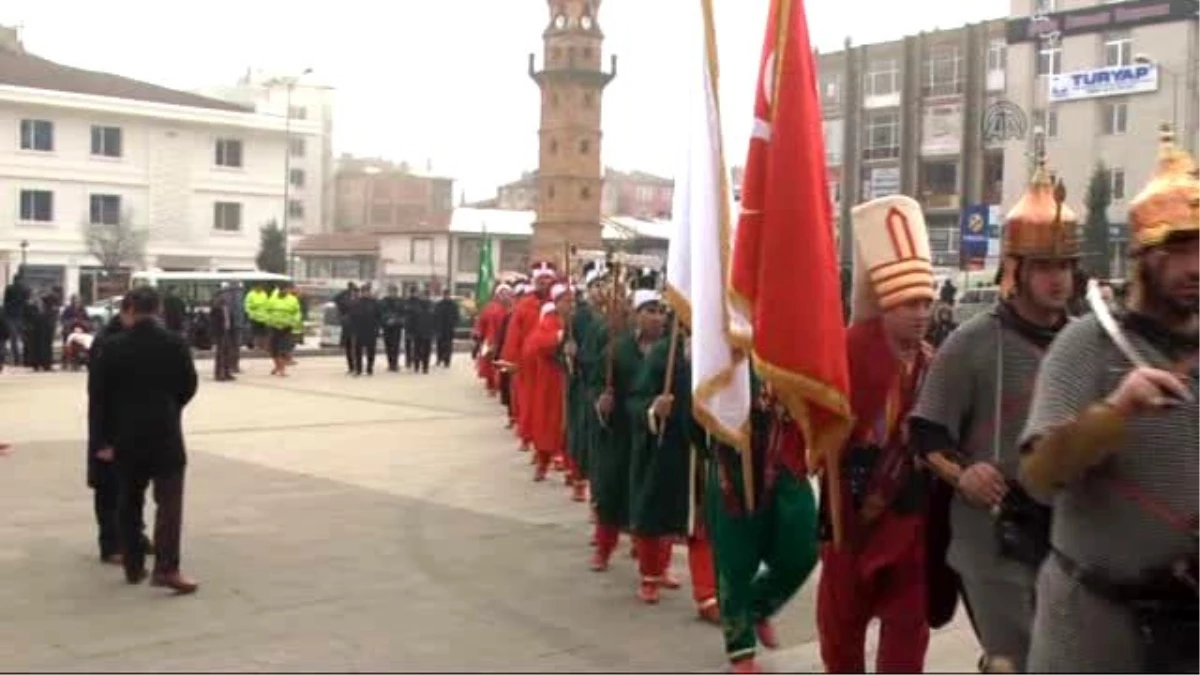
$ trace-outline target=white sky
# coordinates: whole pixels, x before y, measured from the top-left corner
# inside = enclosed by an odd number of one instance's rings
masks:
[[[492,196],[496,186],[537,165],[538,94],[527,74],[528,53],[535,51],[541,64],[541,33],[550,19],[546,0],[344,0],[306,3],[289,0],[208,0],[204,3],[173,0],[0,0],[0,25],[22,24],[26,50],[65,64],[115,73],[181,89],[232,83],[251,65],[286,75],[313,67],[312,81],[335,86],[334,151],[405,160],[421,166],[431,158],[435,172],[456,177],[470,200]],[[618,55],[618,75],[605,92],[603,159],[608,166],[672,175],[675,165],[673,135],[680,112],[676,86],[679,62],[672,30],[688,0],[602,0],[597,19],[606,36],[605,50]],[[810,33],[820,51],[840,50],[845,36],[862,45],[1008,14],[1009,0],[806,0]],[[747,143],[753,93],[769,0],[714,0],[722,74],[721,90],[728,162],[742,163]]]

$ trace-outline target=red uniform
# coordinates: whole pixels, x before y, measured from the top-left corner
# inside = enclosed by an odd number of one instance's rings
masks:
[[[821,551],[822,568],[817,601],[817,619],[823,660],[828,673],[864,673],[866,628],[875,617],[881,621],[876,673],[922,673],[929,636],[926,593],[925,510],[918,489],[913,498],[900,497],[918,481],[907,444],[906,421],[932,352],[926,348],[909,364],[894,357],[879,317],[850,325],[847,334],[852,407],[856,422],[847,448],[877,447],[881,449],[871,471],[861,509],[855,512],[848,484],[849,471],[843,468],[843,484],[830,489],[841,489],[846,540],[840,549],[826,542]]]
[[[510,385],[510,394],[517,421],[517,434],[523,444],[530,444],[533,440],[530,425],[529,387],[533,381],[531,374],[526,372],[523,357],[525,341],[537,325],[542,301],[537,293],[528,293],[520,298],[514,308],[505,339],[501,359],[515,366]]]
[[[506,311],[504,304],[497,300],[493,299],[483,308],[477,317],[474,330],[482,346],[481,352],[477,362],[477,373],[480,378],[485,380],[488,391],[493,393],[498,389],[499,379],[493,360],[497,334]]]
[[[558,360],[558,349],[563,329],[562,321],[555,310],[542,315],[537,326],[526,339],[522,360],[522,367],[531,378],[528,386],[529,422],[533,446],[537,454],[537,479],[543,478],[553,458],[560,456],[565,444],[564,408],[565,396],[565,377]]]

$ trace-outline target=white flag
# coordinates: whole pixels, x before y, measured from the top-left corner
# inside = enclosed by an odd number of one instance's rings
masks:
[[[668,259],[666,299],[690,330],[693,409],[697,421],[720,440],[744,451],[748,446],[751,397],[748,359],[733,349],[729,336],[729,312],[726,302],[726,285],[733,241],[732,190],[723,154],[719,108],[717,55],[710,0],[690,0],[692,21],[680,32],[692,45],[684,52],[682,82],[687,92],[685,119],[680,121],[686,137],[675,178],[672,233]]]

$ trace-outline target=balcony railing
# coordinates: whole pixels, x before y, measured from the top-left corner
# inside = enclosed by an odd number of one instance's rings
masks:
[[[863,150],[863,160],[877,160],[894,159],[898,158],[900,154],[900,150],[899,146],[892,146],[888,147],[868,147]]]

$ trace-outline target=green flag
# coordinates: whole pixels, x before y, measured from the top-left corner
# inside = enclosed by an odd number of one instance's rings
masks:
[[[494,274],[493,270],[491,240],[485,233],[480,247],[477,271],[476,303],[485,303],[490,299]]]

